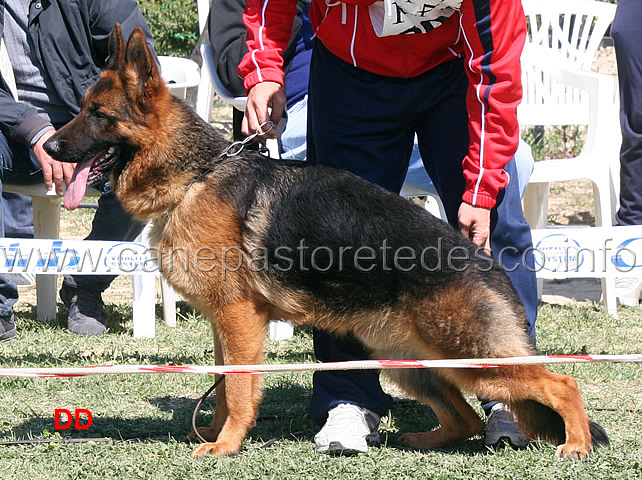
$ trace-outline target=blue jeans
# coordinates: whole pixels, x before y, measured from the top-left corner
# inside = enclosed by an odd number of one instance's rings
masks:
[[[30,196],[6,192],[2,192],[4,223],[4,233],[6,237],[13,238],[34,238],[33,214],[32,199]]]
[[[306,160],[307,120],[307,94],[304,98],[287,109],[287,119],[284,131],[281,135],[281,158],[291,160]]]
[[[106,182],[102,187],[99,205],[92,223],[92,229],[87,239],[99,240],[128,241],[134,240],[142,230],[144,226],[132,218],[122,207],[112,190],[110,182]],[[2,183],[21,184],[35,184],[43,182],[41,167],[29,148],[22,144],[7,139],[4,135],[0,134],[0,197],[2,193]],[[110,275],[79,275],[65,277],[64,283],[74,287],[104,291],[115,277]],[[18,293],[16,285],[5,276],[0,274],[0,316],[6,317],[11,315],[14,305],[18,299]],[[10,215],[13,220],[9,226],[11,231],[24,231],[28,225],[33,225],[33,213],[28,206],[18,217]],[[0,200],[0,234],[3,239],[5,235],[5,210],[6,206],[4,200]],[[21,209],[26,205],[20,205]]]
[[[457,216],[465,186],[461,163],[468,150],[468,118],[466,104],[467,81],[462,60],[454,60],[412,79],[384,77],[354,67],[336,57],[317,40],[312,57],[308,105],[308,161],[351,171],[369,181],[393,192],[399,193],[406,176],[416,134],[423,163],[443,203],[449,223],[457,228]],[[498,197],[496,206],[491,213],[491,247],[494,253],[503,252],[501,260],[526,309],[529,333],[535,338],[535,321],[537,313],[537,292],[533,258],[530,250],[532,243],[529,227],[523,216],[516,165],[513,159],[505,168],[512,179]],[[383,415],[389,409],[390,399],[381,390],[377,371],[354,372],[315,372],[310,412],[314,420],[323,424],[328,410],[343,402],[354,403]],[[368,357],[363,347],[354,338],[337,338],[315,331],[315,354],[320,361],[339,361]]]

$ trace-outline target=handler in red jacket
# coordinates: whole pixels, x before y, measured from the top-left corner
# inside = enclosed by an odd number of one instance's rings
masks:
[[[523,216],[514,161],[519,132],[516,109],[522,97],[520,58],[527,30],[520,0],[311,0],[310,17],[317,39],[312,55],[308,105],[308,161],[345,169],[398,194],[405,176],[415,133],[424,164],[442,199],[449,222],[477,244],[488,249],[504,265],[526,308],[529,331],[534,339],[537,310],[537,293],[530,230]],[[249,51],[238,69],[249,95],[243,126],[244,134],[253,133],[265,120],[279,121],[285,106],[282,53],[288,43],[296,7],[296,0],[248,0],[244,16]],[[365,451],[367,436],[375,433],[379,415],[385,414],[390,401],[380,389],[376,372],[326,372],[316,374],[311,409],[312,417],[327,424],[316,437],[318,451]],[[338,339],[321,332],[315,333],[315,352],[321,361],[336,361],[362,358],[367,354],[355,339]],[[493,406],[499,421],[488,420],[486,444],[494,444],[503,436],[518,445],[526,442],[510,424],[511,415],[489,401],[484,406],[489,414]],[[331,439],[350,422],[344,406],[356,406],[364,424],[351,438]]]

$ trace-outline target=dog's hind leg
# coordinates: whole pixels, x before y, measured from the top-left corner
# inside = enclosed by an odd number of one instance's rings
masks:
[[[199,457],[211,454],[220,456],[238,454],[243,440],[255,423],[258,412],[258,406],[262,398],[262,380],[260,375],[233,374],[225,376],[224,385],[220,390],[224,395],[224,411],[214,418],[212,425],[207,433],[216,437],[216,441],[203,444],[195,449],[192,456]],[[226,365],[261,364],[263,359],[263,349],[267,323],[267,314],[263,312],[251,301],[235,303],[223,309],[217,314],[216,333],[221,345],[220,352]],[[221,400],[218,396],[219,392],[217,389],[217,403]]]
[[[562,458],[585,458],[590,454],[593,444],[608,444],[608,438],[602,429],[596,424],[590,424],[577,383],[572,377],[551,372],[541,366],[528,366],[503,367],[489,371],[457,371],[454,376],[466,376],[470,380],[477,372],[477,388],[474,389],[477,394],[508,404],[516,415],[521,431],[531,438],[539,438],[559,445],[555,456]]]
[[[420,433],[406,433],[400,437],[400,443],[405,446],[418,449],[450,447],[458,444],[482,430],[483,424],[480,418],[463,396],[458,388],[446,381],[433,371],[421,369],[401,370],[388,373],[389,377],[409,394],[431,408],[439,420],[440,426],[433,431]]]

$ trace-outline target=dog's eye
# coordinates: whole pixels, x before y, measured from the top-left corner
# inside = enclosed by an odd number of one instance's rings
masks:
[[[100,105],[96,104],[93,104],[89,106],[89,114],[93,116],[94,118],[103,120],[104,119],[108,119],[109,115],[100,109]]]

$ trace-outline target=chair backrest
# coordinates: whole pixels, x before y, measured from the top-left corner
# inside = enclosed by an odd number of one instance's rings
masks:
[[[593,0],[523,0],[523,6],[526,14],[528,33],[528,44],[546,47],[557,52],[577,68],[584,70],[591,70],[595,55],[605,34],[615,15],[616,4]]]
[[[520,125],[582,125],[588,123],[588,98],[585,91],[562,84],[548,73],[549,67],[565,64],[558,55],[545,48],[527,46],[522,56],[522,80],[523,96],[522,101],[517,110]]]
[[[207,19],[208,19],[211,2],[211,0],[197,0],[197,10],[199,26],[199,32],[202,33],[207,23]]]
[[[528,28],[528,36],[522,57],[522,76],[523,98],[518,110],[518,117],[521,125],[579,125],[588,123],[589,111],[587,92],[564,85],[546,73],[546,66],[560,64],[579,70],[590,71],[595,55],[605,33],[614,18],[616,5],[600,1],[588,0],[523,0]]]
[[[244,111],[247,99],[245,96],[235,96],[229,92],[227,88],[222,83],[217,73],[216,65],[213,54],[212,48],[210,44],[202,44],[200,50],[203,60],[203,64],[209,75],[209,78],[218,97],[224,102],[231,105],[239,110]]]
[[[188,88],[199,86],[201,79],[200,71],[198,65],[192,60],[185,58],[166,56],[158,56],[159,60],[163,79],[172,94],[182,99],[186,99]]]

